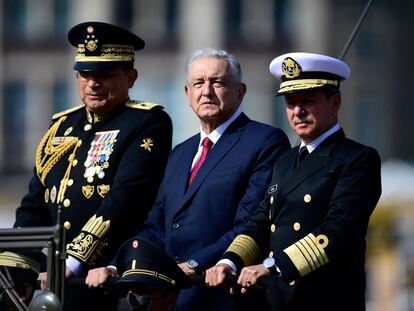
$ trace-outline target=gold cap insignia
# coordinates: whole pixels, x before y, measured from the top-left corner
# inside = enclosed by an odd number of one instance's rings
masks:
[[[85,44],[86,42],[86,47],[89,51],[93,52],[92,51],[96,50],[97,46],[98,39],[95,38],[95,35],[93,35],[94,29],[92,26],[88,26],[87,29],[87,33],[88,33],[86,37]]]
[[[141,147],[145,150],[149,151],[149,152],[153,151],[151,149],[152,146],[153,148],[153,140],[150,138],[145,138],[147,139],[143,139],[143,144],[140,145],[140,147]]]
[[[282,73],[283,71],[285,77],[289,79],[292,79],[298,77],[301,73],[301,67],[296,61],[289,57],[288,57],[286,58],[285,58],[282,64]]]

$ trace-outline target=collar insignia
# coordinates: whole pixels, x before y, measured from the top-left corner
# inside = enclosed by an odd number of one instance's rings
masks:
[[[267,191],[267,195],[268,193],[269,195],[277,191],[279,186],[277,185],[279,184],[275,184],[275,185],[270,186]]]
[[[150,138],[145,138],[147,139],[143,139],[143,144],[140,145],[140,147],[141,147],[145,150],[149,151],[149,152],[153,151],[151,149],[153,146],[153,140]]]

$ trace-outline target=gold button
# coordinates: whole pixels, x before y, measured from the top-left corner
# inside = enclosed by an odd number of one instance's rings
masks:
[[[44,197],[45,203],[48,203],[49,201],[50,196],[50,192],[48,188],[45,190],[45,194]]]
[[[69,207],[71,203],[69,199],[65,199],[63,202],[64,207]]]
[[[273,204],[274,200],[274,198],[272,195],[270,198],[270,204]]]
[[[309,203],[310,202],[312,198],[310,194],[306,194],[304,197],[304,202]]]
[[[69,221],[65,221],[64,224],[65,229],[68,230],[71,228],[71,223]]]
[[[77,159],[74,159],[72,163],[73,167],[75,167],[77,165],[78,161]]]
[[[291,286],[295,285],[295,281],[293,281],[288,284]]]
[[[82,140],[79,140],[77,144],[77,145],[79,148],[82,144]]]
[[[294,223],[293,227],[295,231],[301,230],[300,229],[301,225],[299,224],[301,223],[297,222],[295,223]]]
[[[275,232],[276,228],[276,226],[277,225],[273,224],[271,226],[271,232]]]
[[[268,258],[269,257],[273,257],[273,251],[271,251],[270,250]]]
[[[73,185],[74,182],[73,179],[69,179],[67,184],[69,187]]]
[[[87,131],[91,130],[92,129],[92,125],[91,124],[87,124],[84,126],[84,130]]]

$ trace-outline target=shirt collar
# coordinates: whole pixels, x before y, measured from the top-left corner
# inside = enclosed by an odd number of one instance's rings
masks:
[[[305,144],[302,140],[300,146],[300,147],[305,146],[307,147],[307,149],[309,152],[310,153],[318,147],[326,138],[330,136],[334,133],[338,131],[340,128],[338,122],[337,124],[317,138],[310,143],[309,144]]]
[[[207,137],[213,142],[214,146],[216,143],[220,138],[224,132],[232,122],[240,116],[241,112],[240,108],[238,108],[228,120],[223,123],[208,135],[203,131],[202,127],[200,127],[200,140],[199,145],[203,141],[205,137]]]

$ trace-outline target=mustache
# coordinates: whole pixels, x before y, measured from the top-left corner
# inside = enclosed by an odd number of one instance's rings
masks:
[[[302,118],[295,116],[293,120],[294,125],[300,124],[303,123],[310,123],[310,121],[308,117],[306,116]]]
[[[89,92],[85,94],[88,96],[105,96],[105,94],[99,93],[95,93]]]

